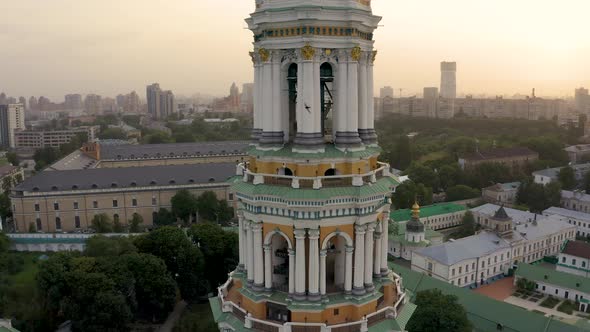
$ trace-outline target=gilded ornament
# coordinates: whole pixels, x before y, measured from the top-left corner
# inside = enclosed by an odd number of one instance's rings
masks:
[[[330,49],[325,49],[324,53],[325,53],[326,56],[330,56],[332,54],[332,50]]]
[[[376,50],[372,52],[372,60],[373,64],[375,62],[378,51]]]
[[[316,52],[314,48],[308,44],[301,49],[301,53],[304,60],[312,60],[315,55],[315,51]]]
[[[267,62],[270,58],[270,53],[267,49],[261,48],[260,48],[258,52],[262,61],[265,62]]]
[[[249,54],[253,63],[256,63],[256,56],[255,52],[249,52]]]
[[[354,61],[359,61],[361,57],[362,52],[360,47],[358,45],[351,50],[351,56]]]

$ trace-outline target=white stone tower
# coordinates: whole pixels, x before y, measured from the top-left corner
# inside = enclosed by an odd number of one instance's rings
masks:
[[[440,97],[448,99],[456,99],[457,91],[457,86],[456,75],[457,67],[456,62],[441,62],[441,78]]]

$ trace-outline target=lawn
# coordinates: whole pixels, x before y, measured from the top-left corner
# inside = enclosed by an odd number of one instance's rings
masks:
[[[574,302],[567,300],[566,300],[562,302],[557,308],[558,311],[566,313],[571,315],[577,308],[576,304]]]
[[[195,331],[204,332],[218,332],[219,330],[213,318],[209,303],[209,302],[202,304],[192,304],[187,306],[173,330],[173,332],[191,332]]]
[[[551,296],[550,296],[544,300],[544,301],[540,303],[540,306],[547,308],[554,308],[560,301],[560,300]]]
[[[6,158],[4,157],[0,157],[0,166],[8,165],[9,164]]]

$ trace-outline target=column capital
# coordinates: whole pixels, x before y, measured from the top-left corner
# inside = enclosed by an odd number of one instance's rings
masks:
[[[252,228],[253,232],[262,232],[263,225],[261,224],[263,223],[251,223],[251,225],[250,227]]]
[[[296,251],[292,249],[288,249],[288,255],[291,256],[295,256],[296,252]]]
[[[242,221],[244,230],[248,231],[251,227],[251,221],[250,221],[246,219],[245,219]]]
[[[295,239],[305,239],[306,231],[305,229],[298,229],[294,230]]]
[[[270,251],[272,250],[272,246],[269,244],[265,245],[263,245],[263,248],[266,253],[266,251]]]
[[[354,251],[354,247],[350,246],[346,246],[345,248],[345,252],[348,253],[353,253]]]
[[[374,239],[376,240],[380,240],[382,238],[382,234],[384,233],[380,232],[374,232]]]
[[[372,222],[367,224],[366,225],[367,232],[374,232],[376,228],[376,222]]]
[[[321,250],[320,253],[320,257],[326,257],[327,255],[327,250]]]
[[[308,229],[308,231],[307,232],[310,239],[311,240],[315,240],[319,239],[320,231],[319,229]]]
[[[355,231],[356,235],[364,235],[367,229],[366,225],[357,225],[359,224],[355,225]]]

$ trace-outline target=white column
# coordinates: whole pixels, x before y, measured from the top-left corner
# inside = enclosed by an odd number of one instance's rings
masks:
[[[363,52],[361,59],[358,65],[358,123],[358,127],[361,132],[367,129],[367,105],[368,107],[367,98],[367,73],[366,58],[366,54]],[[362,134],[360,138],[363,138]]]
[[[381,272],[382,276],[387,276],[389,270],[387,262],[388,254],[388,237],[389,215],[389,210],[383,212],[385,215],[383,219],[382,226],[382,236],[381,243],[382,247],[381,252]]]
[[[294,231],[296,241],[295,256],[296,254],[295,279],[295,290],[294,299],[301,300],[305,300],[306,287],[305,267],[306,269],[305,236],[306,232],[302,228]]]
[[[375,223],[371,223],[367,225],[367,231],[365,237],[365,252],[364,269],[365,273],[364,278],[364,285],[368,292],[374,290],[374,287],[372,279],[373,269],[374,237]]]
[[[263,88],[262,95],[263,98],[261,102],[262,104],[262,120],[263,138],[266,133],[271,133],[273,129],[273,92],[272,69],[272,64],[269,62],[264,62],[261,69],[262,73],[262,84]]]
[[[319,291],[319,279],[320,275],[319,256],[319,237],[320,233],[319,229],[308,229],[309,247],[309,259],[308,294],[308,300],[312,301],[316,301],[321,299]]]
[[[243,271],[244,269],[244,254],[245,256],[244,247],[244,224],[244,219],[242,213],[238,213],[239,233],[238,231],[239,239],[239,258],[238,271]]]
[[[346,107],[347,103],[347,79],[348,75],[347,62],[345,61],[346,55],[345,51],[340,51],[339,56],[340,60],[338,66],[338,70],[335,77],[336,81],[336,101],[334,107],[333,120],[334,118],[334,138],[338,132],[343,133],[347,131],[347,121],[346,119],[347,115],[347,111]]]
[[[268,291],[272,291],[272,247],[270,244],[264,246],[264,270],[265,290]]]
[[[377,137],[374,130],[375,126],[374,121],[375,123],[374,90],[374,62],[373,57],[374,57],[373,53],[370,53],[367,68],[367,94],[368,98],[367,103],[367,128],[373,140]]]
[[[291,296],[294,294],[295,290],[295,250],[291,249],[290,248],[288,252],[289,256],[289,296]]]
[[[283,110],[281,106],[282,101],[281,96],[282,93],[281,88],[282,87],[281,80],[281,51],[273,51],[272,68],[273,92],[272,110],[273,116],[273,132],[277,133],[282,131],[282,118],[286,110]]]
[[[361,295],[365,293],[364,282],[364,261],[365,257],[364,253],[365,245],[365,238],[366,226],[362,225],[355,225],[355,248],[354,271],[354,283],[353,294],[357,295]]]
[[[373,277],[378,278],[382,277],[381,276],[381,270],[380,272],[381,263],[382,257],[381,259],[382,251],[382,242],[381,244],[383,232],[382,231],[382,227],[379,225],[376,230],[374,237],[375,243],[374,247],[375,249],[375,253],[373,263],[374,263],[373,272]]]
[[[326,294],[326,264],[327,250],[321,250],[320,253],[320,293],[323,298]]]
[[[253,106],[253,134],[257,135],[260,134],[260,130],[262,129],[262,125],[261,121],[262,119],[261,112],[262,89],[263,90],[261,82],[262,82],[261,76],[260,63],[259,55],[255,51],[251,54],[254,65],[254,83]]]
[[[250,286],[254,281],[254,260],[253,239],[253,235],[252,222],[248,221],[246,229],[247,231],[247,239],[246,243],[247,249],[247,281]]]
[[[316,57],[314,58],[313,67],[313,80],[314,86],[313,84],[314,105],[312,106],[314,111],[312,115],[313,115],[314,132],[317,133],[321,133],[322,137],[324,133],[322,132],[321,125],[321,120],[322,114],[321,109],[321,105],[323,101],[321,99],[321,89],[320,68],[320,64]]]
[[[345,257],[345,279],[344,283],[345,293],[347,294],[351,294],[352,290],[353,264],[353,257],[354,247],[352,247],[346,246],[345,251],[346,256]]]
[[[254,289],[259,291],[264,289],[264,267],[263,256],[262,233],[262,224],[253,224],[253,235],[254,267]]]
[[[358,124],[359,105],[358,100],[359,96],[358,85],[358,62],[350,57],[350,61],[348,63],[348,79],[347,81],[348,85],[347,98],[348,96],[347,131],[350,132],[358,132],[359,127]]]

